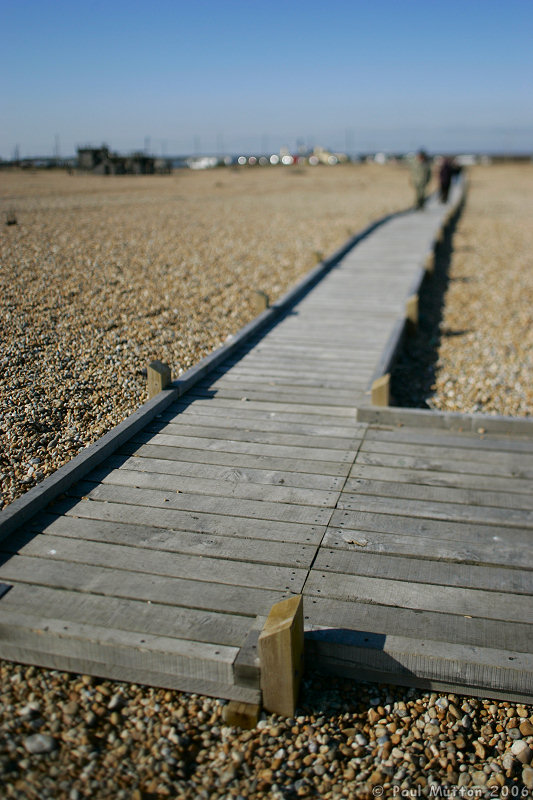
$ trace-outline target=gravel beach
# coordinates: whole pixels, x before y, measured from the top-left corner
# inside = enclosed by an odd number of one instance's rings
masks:
[[[135,410],[145,398],[144,366],[155,357],[171,364],[175,375],[189,367],[253,317],[251,289],[262,289],[275,298],[313,266],[319,252],[325,255],[374,218],[413,202],[406,172],[401,167],[366,166],[310,170],[231,170],[150,178],[100,178],[48,173],[5,173],[2,177],[2,213],[16,213],[17,225],[1,225],[0,250],[2,287],[0,401],[0,468],[5,503],[10,502]],[[0,797],[37,800],[196,798],[248,798],[497,797],[525,797],[533,794],[533,707],[326,677],[310,672],[305,677],[295,718],[288,720],[265,714],[254,731],[242,731],[224,725],[224,701],[1,662]],[[438,409],[531,415],[532,276],[529,264],[532,249],[533,166],[472,168],[468,202],[455,234],[439,347],[435,384],[427,404]]]
[[[479,167],[471,171],[468,201],[454,236],[448,288],[444,301],[444,312],[441,324],[436,379],[428,406],[442,411],[479,412],[523,417],[533,415],[533,213],[533,164],[518,166]]]

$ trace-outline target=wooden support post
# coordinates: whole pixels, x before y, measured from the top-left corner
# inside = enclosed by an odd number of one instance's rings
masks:
[[[236,701],[231,701],[224,706],[222,714],[224,721],[228,726],[237,727],[247,730],[255,728],[259,719],[261,705]]]
[[[148,397],[152,398],[169,385],[171,381],[171,371],[169,366],[157,360],[150,363],[147,368],[147,381]]]
[[[253,290],[253,303],[254,309],[257,315],[258,315],[264,311],[269,307],[269,296],[264,292],[260,290]]]
[[[418,327],[419,317],[419,298],[418,294],[413,294],[406,300],[406,309],[405,314],[407,322],[407,327],[409,334],[415,334]]]
[[[287,717],[294,716],[303,668],[304,643],[303,622],[303,599],[300,594],[275,604],[271,610],[259,638],[259,654],[261,669],[261,685],[264,708],[268,711]]]
[[[390,374],[386,372],[386,374],[375,380],[372,385],[371,394],[371,400],[373,405],[380,406],[388,406],[390,401]]]

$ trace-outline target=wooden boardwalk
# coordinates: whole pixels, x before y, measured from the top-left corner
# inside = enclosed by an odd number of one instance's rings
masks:
[[[471,419],[463,431],[450,429],[443,418],[412,415],[410,424],[357,419],[357,409],[369,405],[371,386],[387,351],[443,221],[446,209],[432,202],[426,211],[395,216],[364,239],[341,260],[318,285],[266,330],[247,341],[147,424],[116,446],[108,457],[44,509],[3,530],[0,514],[0,579],[8,590],[0,599],[0,658],[254,702],[260,698],[257,637],[273,604],[294,594],[303,594],[307,654],[314,664],[345,675],[508,698],[533,698],[533,499],[533,438],[526,427],[504,422],[478,434]]]

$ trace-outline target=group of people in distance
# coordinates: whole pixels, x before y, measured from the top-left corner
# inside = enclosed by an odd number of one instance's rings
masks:
[[[431,179],[431,167],[429,158],[424,150],[419,150],[415,157],[411,162],[411,177],[415,192],[415,204],[417,209],[423,209],[426,201],[426,189]],[[439,198],[441,203],[447,203],[452,178],[457,175],[460,169],[451,157],[444,157],[441,162],[438,170],[439,188]]]

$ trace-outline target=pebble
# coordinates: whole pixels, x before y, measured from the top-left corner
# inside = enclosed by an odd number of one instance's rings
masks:
[[[526,717],[511,703],[470,699],[472,727],[459,733],[449,724],[438,726],[430,721],[432,708],[443,713],[452,703],[463,712],[466,698],[399,687],[355,682],[311,672],[304,675],[297,712],[291,721],[264,713],[258,727],[248,732],[224,725],[224,701],[202,696],[109,681],[94,682],[90,678],[0,661],[0,680],[5,689],[0,714],[0,776],[4,770],[9,786],[17,786],[18,795],[4,791],[0,777],[0,797],[31,797],[35,787],[50,787],[51,797],[86,797],[88,789],[101,800],[144,800],[151,796],[198,800],[226,800],[241,797],[259,800],[265,798],[317,797],[332,800],[371,795],[374,787],[392,797],[408,791],[431,797],[430,788],[445,785],[486,791],[506,789],[510,798],[513,790],[533,785],[533,768],[520,758],[532,751],[533,735],[513,740],[509,726],[516,719],[533,722],[533,706],[524,706]],[[31,731],[34,715],[22,712],[30,705],[43,721],[46,732]],[[491,746],[484,737],[489,728],[495,731],[499,725],[502,729]],[[114,697],[120,697],[119,709],[111,712],[108,707]],[[369,722],[369,709],[376,709],[380,722]],[[53,738],[47,731],[53,720],[59,724]],[[396,741],[381,741],[393,727]],[[105,713],[94,713],[94,705]]]
[[[56,747],[56,742],[54,738],[48,735],[38,733],[24,739],[24,746],[29,753],[34,754],[42,754],[51,753]]]
[[[515,741],[511,747],[511,752],[515,755],[518,760],[524,764],[529,764],[533,756],[533,752],[529,746],[524,740],[520,739],[520,740]]]

